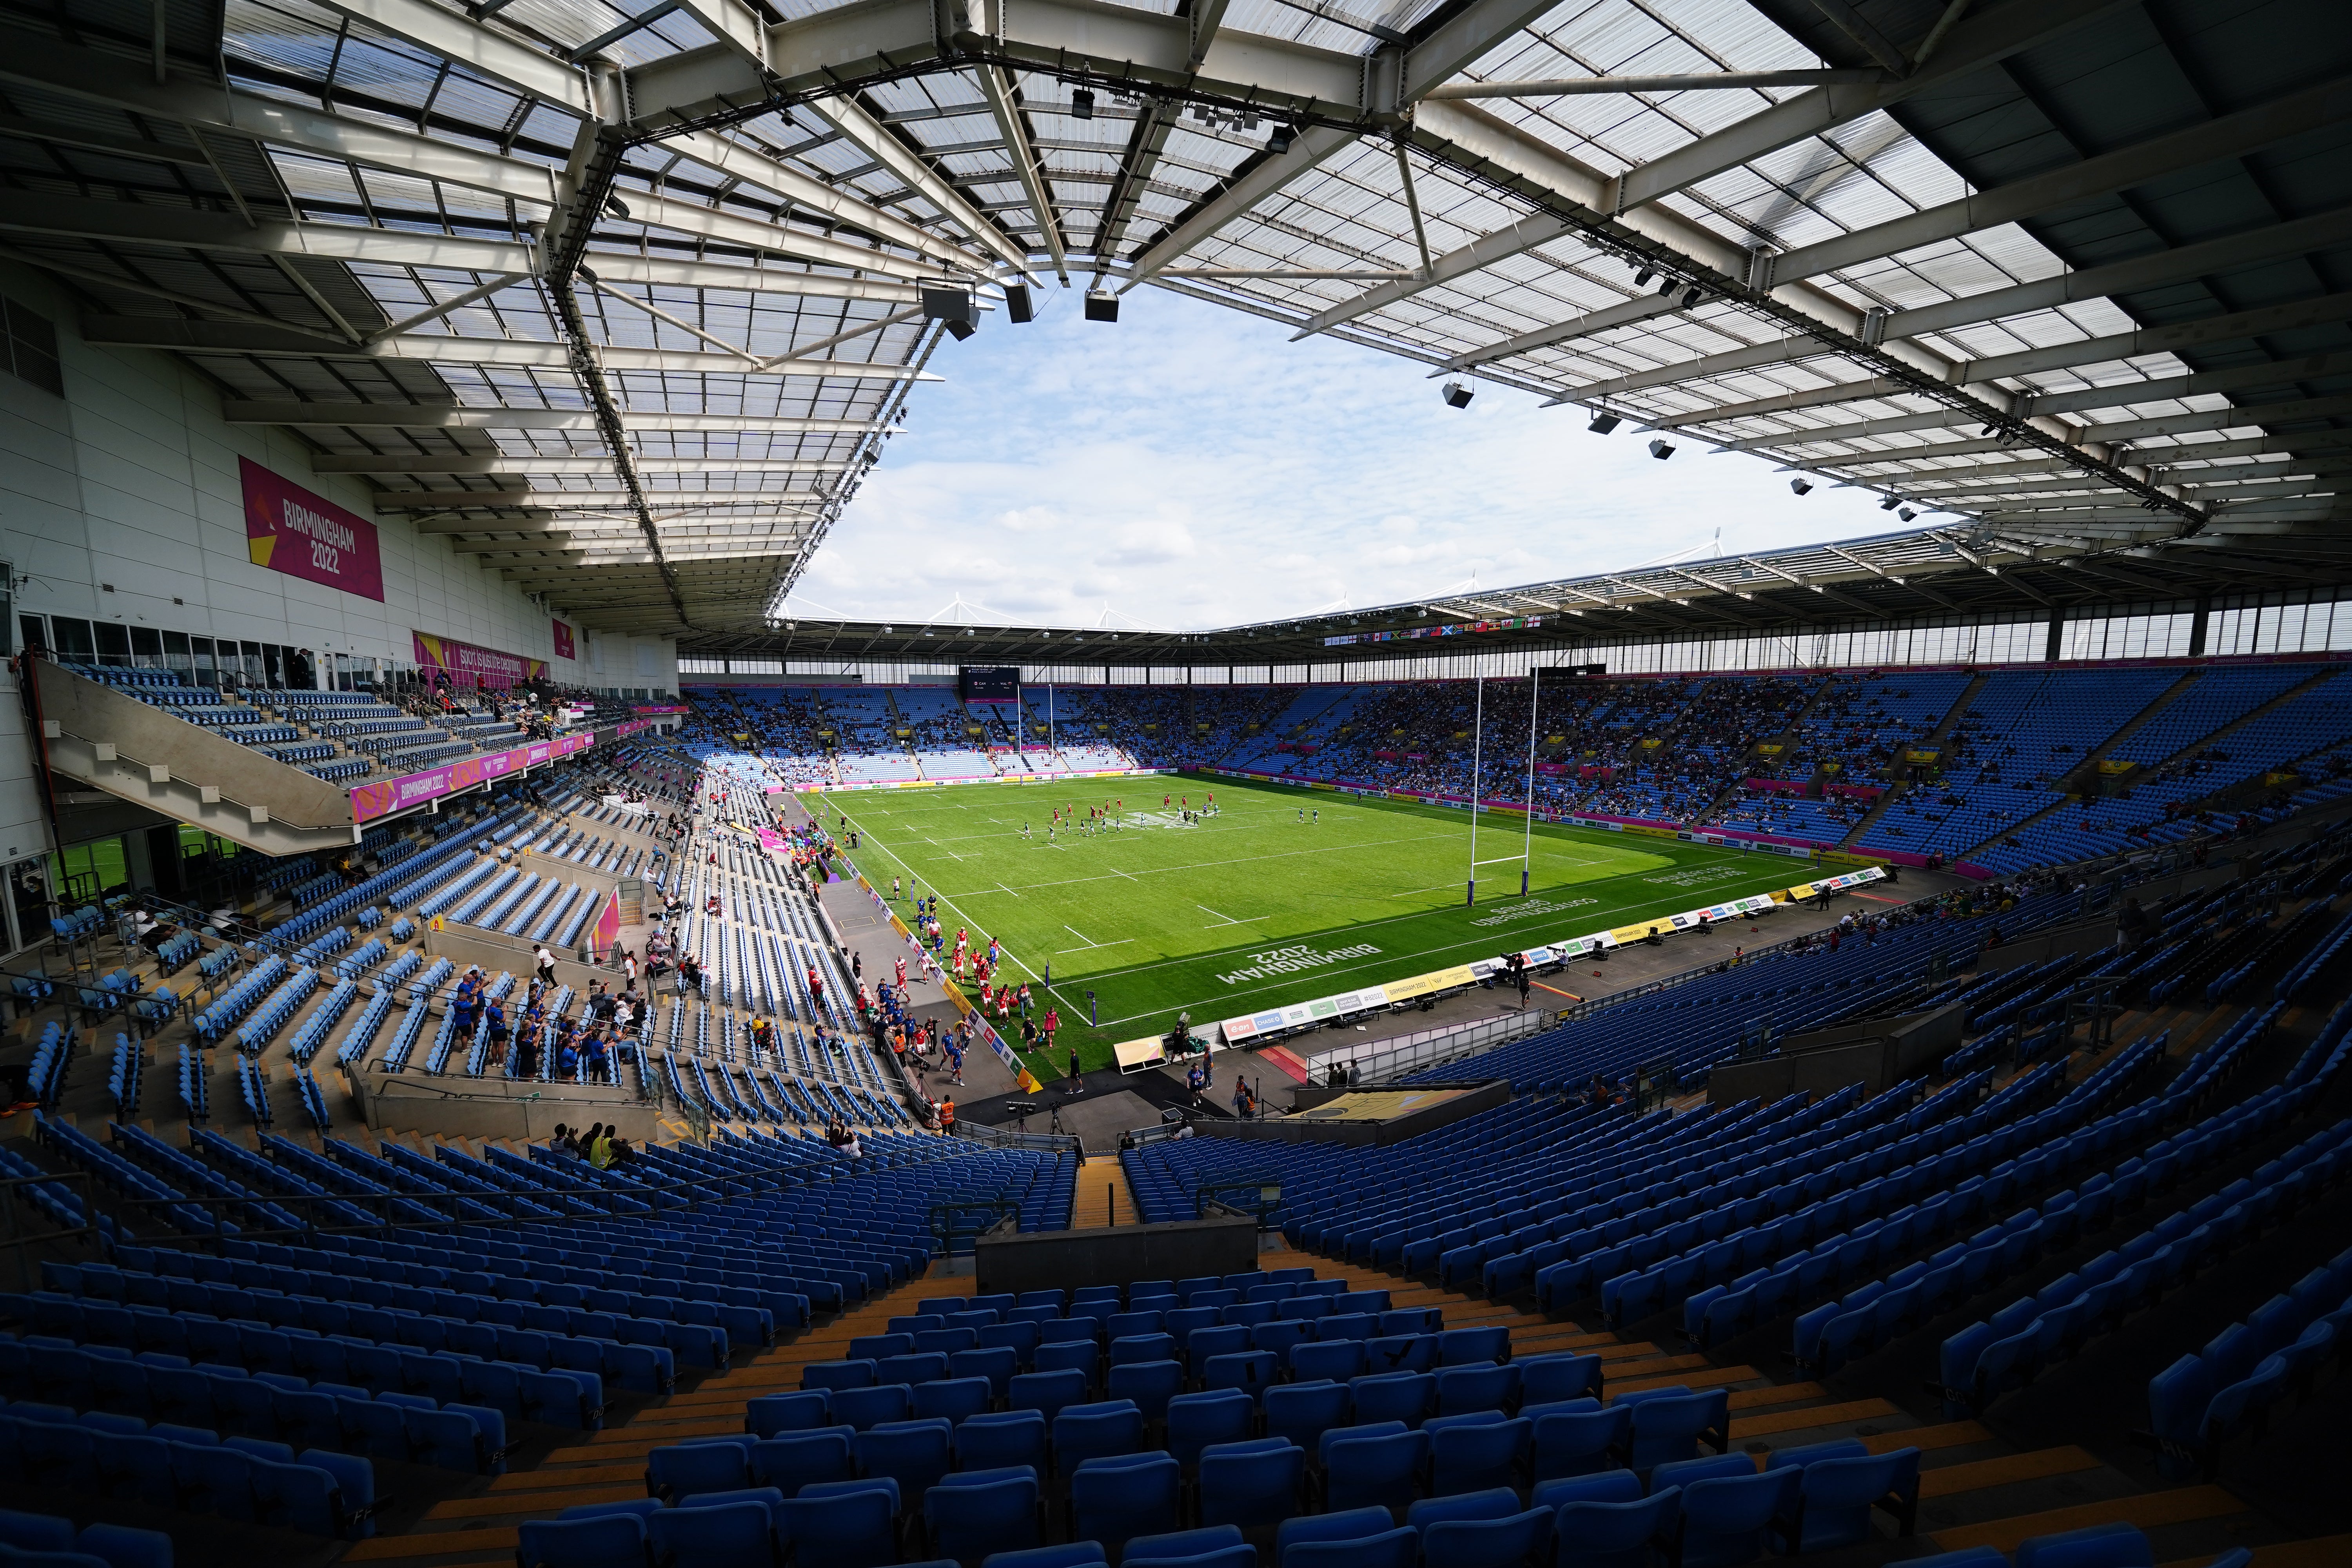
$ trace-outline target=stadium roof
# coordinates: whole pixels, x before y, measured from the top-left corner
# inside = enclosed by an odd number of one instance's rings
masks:
[[[86,300],[85,337],[178,351],[221,385],[229,419],[302,428],[325,471],[368,475],[394,507],[595,625],[747,647],[871,466],[913,384],[954,363],[919,286],[950,281],[977,290],[987,331],[1022,313],[1011,284],[1167,288],[1601,414],[1673,444],[1762,453],[1796,479],[1877,489],[1937,526],[1880,540],[1481,595],[1427,614],[1588,609],[1622,593],[1651,616],[1697,595],[1729,626],[1817,588],[1888,610],[2014,595],[2061,559],[2157,593],[2295,584],[2343,576],[2352,328],[2352,12],[2326,0],[152,0],[19,1],[0,16],[0,254],[48,268]]]

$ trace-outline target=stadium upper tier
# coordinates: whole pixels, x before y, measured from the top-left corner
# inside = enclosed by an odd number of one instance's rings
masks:
[[[1999,870],[2084,859],[2189,836],[2201,820],[2270,817],[2352,789],[2352,689],[2333,662],[2310,661],[1671,677],[1549,681],[1532,716],[1528,679],[1234,687],[1087,686],[1024,689],[1018,703],[962,705],[946,687],[691,686],[689,739],[749,748],[776,780],[802,787],[1081,774],[1097,770],[1210,766],[1284,781],[1467,797],[1536,805],[1537,809],[1979,864]]]

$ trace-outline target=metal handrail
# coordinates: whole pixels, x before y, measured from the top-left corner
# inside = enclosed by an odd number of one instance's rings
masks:
[[[89,1216],[94,1214],[94,1186],[91,1173],[77,1170],[59,1173],[0,1178],[0,1195],[11,1190],[57,1183],[79,1184],[84,1224],[26,1236],[19,1230],[18,1204],[0,1200],[0,1210],[6,1214],[6,1232],[0,1236],[0,1247],[14,1254],[21,1288],[27,1292],[35,1289],[35,1277],[26,1249],[44,1243],[91,1237],[97,1228]]]

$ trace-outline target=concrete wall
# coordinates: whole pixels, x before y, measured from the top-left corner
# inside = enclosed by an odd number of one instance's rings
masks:
[[[1428,1132],[1500,1104],[1511,1098],[1508,1081],[1498,1079],[1480,1083],[1474,1092],[1386,1121],[1315,1121],[1295,1116],[1243,1121],[1203,1118],[1193,1122],[1197,1134],[1226,1140],[1289,1142],[1318,1142],[1350,1146],[1383,1146]],[[1332,1091],[1315,1100],[1311,1089],[1297,1091],[1307,1098],[1299,1109],[1310,1109],[1349,1091]]]
[[[586,659],[555,660],[551,616],[472,556],[457,553],[446,538],[418,533],[403,514],[375,514],[365,479],[311,473],[309,444],[286,429],[226,424],[215,386],[173,356],[158,351],[93,346],[79,339],[74,302],[41,273],[0,263],[0,290],[56,325],[67,395],[62,400],[16,377],[0,374],[0,552],[24,581],[16,609],[409,662],[414,628],[550,661],[557,679],[586,685]],[[237,458],[249,458],[376,523],[383,558],[385,596],[382,604],[255,565],[248,557]]]
[[[438,1079],[424,1074],[386,1074],[371,1065],[358,1075],[344,1070],[345,1080],[369,1128],[441,1135],[536,1141],[550,1137],[558,1123],[579,1130],[602,1121],[620,1135],[642,1145],[657,1137],[656,1106],[637,1100],[633,1090],[621,1087],[510,1081],[498,1079]]]
[[[1959,1047],[1965,1010],[1957,1003],[1937,1009],[1833,1027],[1788,1038],[1775,1055],[1754,1061],[1717,1065],[1709,1074],[1708,1100],[1714,1106],[1751,1099],[1771,1100],[1793,1092],[1825,1093],[1857,1082],[1867,1095],[1876,1094],[1910,1077]]]
[[[1095,1285],[1127,1285],[1142,1279],[1168,1279],[1251,1271],[1257,1268],[1257,1224],[1252,1216],[1226,1216],[1198,1220],[1055,1232],[1008,1233],[981,1237],[976,1245],[976,1288],[982,1294]]]
[[[676,690],[674,643],[599,635],[589,614],[536,604],[475,556],[457,553],[446,538],[419,533],[404,514],[375,514],[365,479],[312,473],[310,445],[289,429],[226,424],[216,386],[176,357],[158,351],[93,346],[79,336],[77,302],[51,279],[33,269],[0,261],[0,294],[51,321],[57,329],[65,396],[0,370],[0,563],[11,567],[14,598],[4,632],[6,652],[20,648],[19,612],[216,638],[228,637],[310,649],[323,675],[333,654],[410,664],[414,629],[547,660],[559,682],[617,689]],[[386,597],[380,603],[254,565],[247,549],[238,458],[247,458],[376,523]],[[11,675],[0,674],[0,855],[11,862],[54,849]],[[551,622],[558,615],[582,633],[576,659],[556,658]]]

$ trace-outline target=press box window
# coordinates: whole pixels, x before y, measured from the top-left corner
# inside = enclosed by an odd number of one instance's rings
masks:
[[[55,395],[62,396],[64,392],[56,334],[52,323],[16,300],[0,300],[0,315],[5,317],[7,369],[17,376]]]

